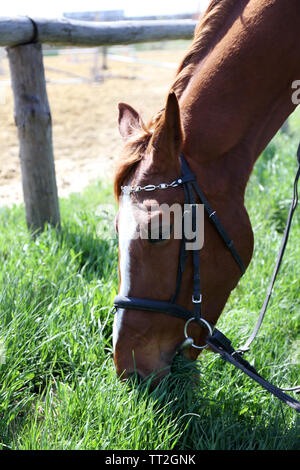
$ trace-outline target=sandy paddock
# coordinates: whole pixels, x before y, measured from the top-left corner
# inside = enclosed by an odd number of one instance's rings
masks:
[[[115,159],[119,157],[122,144],[117,125],[118,110],[117,106],[120,101],[127,102],[141,112],[145,122],[164,105],[165,98],[175,74],[175,69],[146,63],[125,63],[108,59],[108,70],[103,72],[104,80],[94,84],[91,79],[94,62],[94,53],[89,54],[71,54],[55,56],[46,56],[44,60],[46,72],[47,86],[53,124],[53,137],[57,180],[59,196],[64,197],[73,192],[78,192],[95,179],[112,179]],[[0,205],[9,205],[23,201],[17,134],[14,122],[13,99],[9,81],[9,71],[7,59],[3,58],[0,79],[0,127],[1,131],[0,174]],[[144,50],[135,53],[138,58],[143,60],[179,64],[189,43],[180,41],[167,48]],[[122,47],[117,53],[127,56],[132,54],[132,48]],[[86,81],[77,80],[77,76],[84,77]]]

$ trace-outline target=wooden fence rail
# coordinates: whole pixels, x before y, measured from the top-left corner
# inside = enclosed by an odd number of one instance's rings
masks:
[[[84,47],[113,45],[192,38],[196,22],[191,20],[145,21],[88,22],[65,19],[32,19],[28,17],[8,18],[0,18],[0,46],[7,46],[14,98],[14,108],[15,119],[18,131],[23,188],[26,216],[28,227],[36,232],[43,229],[44,225],[48,223],[56,227],[60,227],[60,216],[57,191],[53,150],[51,116],[46,89],[42,49],[41,44]]]
[[[107,22],[99,22],[81,21],[66,19],[47,19],[35,18],[31,19],[27,17],[7,18],[0,17],[0,46],[14,46],[30,42],[34,39],[41,43],[45,43],[51,45],[74,46],[106,46],[168,40],[187,39],[192,38],[196,21],[190,20],[125,21]]]

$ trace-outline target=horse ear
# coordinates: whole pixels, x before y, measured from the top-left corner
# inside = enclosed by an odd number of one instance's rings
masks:
[[[119,103],[118,107],[119,109],[119,116],[118,120],[120,135],[125,139],[129,138],[134,133],[142,128],[142,121],[140,116],[137,111],[134,110],[130,105],[123,103]]]
[[[161,153],[167,154],[177,158],[181,150],[183,143],[183,132],[181,122],[179,104],[175,92],[171,91],[168,96],[166,106],[163,114],[154,131],[152,141],[152,145],[154,149]]]

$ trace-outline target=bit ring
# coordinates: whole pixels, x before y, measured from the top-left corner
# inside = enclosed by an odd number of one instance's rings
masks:
[[[186,339],[190,339],[187,332],[187,328],[190,322],[197,320],[193,317],[186,321],[184,328],[184,334]],[[213,331],[211,325],[205,320],[201,318],[198,320],[203,323],[209,331],[210,335],[214,334],[213,333]],[[191,346],[197,349],[204,349],[208,347],[208,343],[203,346],[198,346],[193,343],[192,342]]]

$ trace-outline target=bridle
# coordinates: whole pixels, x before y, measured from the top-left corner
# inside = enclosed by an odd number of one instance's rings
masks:
[[[221,355],[223,359],[234,365],[260,384],[269,391],[298,412],[300,412],[300,403],[282,391],[285,390],[300,391],[300,386],[289,389],[280,389],[263,379],[251,365],[241,356],[244,352],[249,350],[249,346],[257,334],[263,319],[284,252],[288,237],[294,211],[297,205],[298,199],[297,186],[300,173],[300,144],[297,155],[299,166],[294,185],[294,197],[289,216],[282,246],[276,265],[269,290],[258,321],[251,336],[244,346],[236,350],[232,347],[231,342],[226,336],[202,317],[202,298],[200,272],[200,250],[196,249],[191,252],[193,264],[193,289],[192,298],[193,310],[188,309],[176,303],[186,265],[187,255],[186,245],[187,241],[184,229],[182,235],[178,266],[175,292],[169,301],[164,301],[151,299],[117,295],[113,302],[115,313],[119,309],[141,310],[151,312],[159,312],[185,320],[184,333],[185,339],[180,349],[191,347],[202,349],[209,346]],[[191,220],[194,228],[196,224],[196,200],[202,204],[210,222],[215,228],[243,274],[245,270],[243,262],[232,241],[223,227],[215,211],[210,206],[205,196],[198,185],[195,174],[190,169],[182,153],[180,157],[181,165],[181,176],[177,179],[170,183],[161,183],[157,185],[149,184],[145,186],[121,186],[122,194],[131,194],[146,191],[164,190],[180,186],[184,187],[185,203],[191,207]],[[192,321],[207,329],[209,333],[206,339],[206,344],[202,346],[195,345],[193,339],[187,335],[187,327]],[[181,222],[184,224],[184,214]]]
[[[127,297],[118,295],[114,300],[114,306],[117,308],[158,312],[181,318],[187,322],[184,330],[186,334],[188,324],[193,321],[207,328],[212,335],[213,328],[207,321],[202,318],[202,299],[200,273],[200,250],[192,250],[193,270],[193,291],[192,295],[193,311],[187,309],[181,306],[176,303],[179,293],[183,275],[186,266],[187,254],[186,246],[187,242],[185,230],[182,230],[182,235],[179,258],[175,292],[169,301],[163,301],[143,298]],[[210,221],[215,227],[240,268],[242,274],[246,271],[241,258],[237,252],[232,241],[227,234],[221,224],[216,214],[216,211],[211,208],[206,198],[197,183],[195,174],[192,173],[183,155],[180,155],[181,165],[181,177],[171,183],[162,183],[158,185],[136,186],[124,186],[120,188],[125,195],[142,191],[166,190],[167,189],[182,186],[185,194],[185,199],[184,203],[190,207],[192,212],[191,217],[192,226],[196,229],[196,197],[202,203]],[[190,345],[191,341],[188,337],[181,348]],[[192,343],[195,348],[203,348],[209,345],[197,346]],[[185,215],[183,213],[182,222],[183,227]]]

